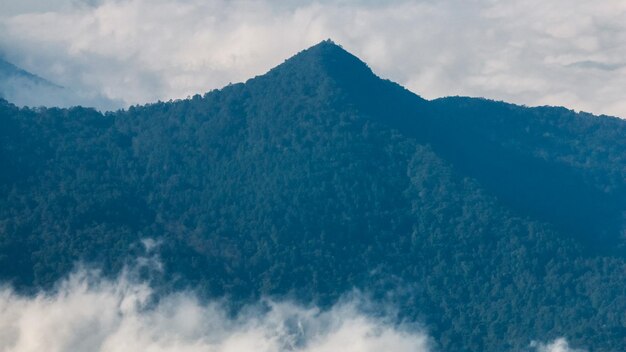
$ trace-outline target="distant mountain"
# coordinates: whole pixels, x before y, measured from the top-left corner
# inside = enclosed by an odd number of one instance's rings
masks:
[[[61,97],[67,94],[64,88],[48,81],[38,76],[24,70],[4,60],[0,59],[0,97],[8,100],[18,105],[24,105],[35,106],[44,105],[53,106],[63,101]]]
[[[88,108],[22,110],[5,101],[0,104],[0,229],[0,278],[24,290],[50,286],[79,260],[102,266],[108,274],[114,274],[133,258],[144,254],[138,243],[145,238],[160,239],[159,253],[165,270],[152,280],[164,291],[193,288],[207,297],[228,297],[239,303],[264,295],[287,296],[323,305],[330,304],[354,287],[370,293],[374,299],[398,307],[402,319],[423,324],[442,351],[526,351],[531,340],[547,341],[564,335],[576,346],[596,351],[622,351],[626,339],[626,121],[551,107],[530,108],[482,99],[454,97],[428,101],[387,80],[379,79],[362,61],[328,40],[300,53],[264,75],[186,100],[133,107],[123,112],[102,114]]]
[[[46,86],[52,88],[63,88],[40,77],[30,73],[4,60],[0,59],[0,78],[3,82],[7,80],[14,79],[21,79],[29,82],[34,85],[41,85]]]
[[[0,58],[0,97],[18,106],[41,107],[41,106],[52,107],[93,106],[101,110],[114,110],[123,105],[121,102],[112,100],[108,98],[95,93],[85,92],[77,93],[70,89],[60,86],[34,74],[20,68]]]

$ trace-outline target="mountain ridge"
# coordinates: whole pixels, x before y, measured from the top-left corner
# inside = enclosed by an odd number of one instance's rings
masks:
[[[7,61],[0,58],[0,80],[8,79],[14,77],[22,77],[36,84],[42,84],[53,87],[58,88],[64,88],[36,75],[31,73],[25,70],[20,68],[13,64]]]

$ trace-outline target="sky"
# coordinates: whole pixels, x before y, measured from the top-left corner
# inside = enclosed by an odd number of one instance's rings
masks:
[[[183,98],[262,74],[296,53],[329,37],[363,60],[380,76],[397,82],[427,99],[453,95],[477,96],[531,106],[544,105],[564,106],[576,110],[626,117],[626,2],[622,0],[589,1],[585,0],[541,0],[303,1],[151,0],[0,0],[0,53],[6,60],[68,89],[104,110],[163,100]]]

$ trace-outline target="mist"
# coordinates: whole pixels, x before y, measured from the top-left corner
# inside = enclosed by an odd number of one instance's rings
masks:
[[[55,289],[30,296],[18,294],[9,285],[0,289],[0,350],[8,352],[32,352],[36,351],[63,352],[97,351],[102,352],[170,351],[185,352],[259,352],[268,351],[325,352],[337,351],[356,352],[390,351],[401,352],[437,352],[436,345],[423,328],[416,328],[415,324],[398,323],[391,314],[371,314],[364,307],[372,307],[363,295],[356,293],[348,294],[331,308],[324,309],[314,306],[306,306],[286,300],[263,299],[234,313],[229,310],[226,300],[201,301],[193,292],[186,291],[158,297],[151,285],[139,281],[127,270],[114,280],[104,278],[95,270],[79,269],[58,283]],[[571,349],[564,337],[547,343],[534,341],[529,344],[529,351],[542,352],[586,352],[582,349]]]
[[[45,82],[39,82],[21,77],[0,78],[0,97],[18,106],[41,107],[39,106],[54,107],[70,107],[79,105],[89,107],[94,107],[103,110],[112,110],[123,105],[121,102],[112,100],[93,92],[85,92],[77,93],[71,89],[58,86]]]
[[[53,352],[108,351],[211,351],[219,352],[282,351],[322,352],[331,351],[385,351],[414,352],[431,351],[428,336],[422,332],[395,324],[383,317],[372,317],[359,310],[360,298],[348,298],[327,310],[299,305],[291,302],[266,299],[242,309],[236,314],[229,314],[223,301],[201,302],[192,292],[172,294],[156,299],[153,289],[145,283],[134,282],[125,273],[115,280],[104,279],[94,271],[80,270],[61,282],[52,292],[42,292],[32,297],[18,295],[8,286],[0,291],[0,350],[14,352],[47,351]]]

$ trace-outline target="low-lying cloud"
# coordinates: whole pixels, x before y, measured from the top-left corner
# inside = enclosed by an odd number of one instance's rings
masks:
[[[265,299],[232,313],[224,300],[201,301],[192,292],[180,292],[158,297],[148,284],[132,279],[136,275],[126,272],[114,280],[102,278],[97,271],[79,270],[58,284],[54,290],[31,296],[20,295],[9,287],[0,288],[0,352],[33,352],[38,351],[61,352],[133,352],[137,351],[160,352],[277,352],[281,351],[304,352],[374,352],[383,351],[406,352],[425,352],[438,351],[430,337],[414,324],[400,324],[389,315],[367,313],[373,306],[359,294],[353,294],[327,309],[301,305],[293,302]],[[561,338],[548,343],[532,342],[529,347],[534,352],[586,352],[570,347],[565,339]]]
[[[44,1],[29,0],[20,5],[0,4],[0,46],[7,59],[58,84],[80,92],[94,92],[118,103],[104,104],[106,108],[177,98],[204,92],[263,73],[294,53],[329,37],[369,63],[378,74],[391,79],[428,98],[450,95],[482,96],[530,105],[563,105],[575,109],[626,117],[626,103],[623,98],[623,88],[626,84],[626,2],[619,0],[592,2],[581,0],[518,0],[503,2],[488,0],[400,1],[299,1],[293,2],[201,0],[61,0],[55,7]]]
[[[0,291],[0,351],[16,352],[47,351],[53,352],[108,351],[245,352],[283,351],[316,352],[344,351],[349,352],[387,351],[410,352],[430,351],[428,338],[423,332],[407,329],[380,318],[371,317],[359,310],[357,299],[346,300],[327,310],[303,306],[292,303],[267,300],[244,309],[236,315],[229,314],[220,302],[201,303],[192,293],[171,294],[155,301],[152,289],[146,284],[134,283],[125,275],[114,281],[103,279],[92,272],[81,271],[64,280],[55,291],[30,297],[21,296],[6,288]]]

